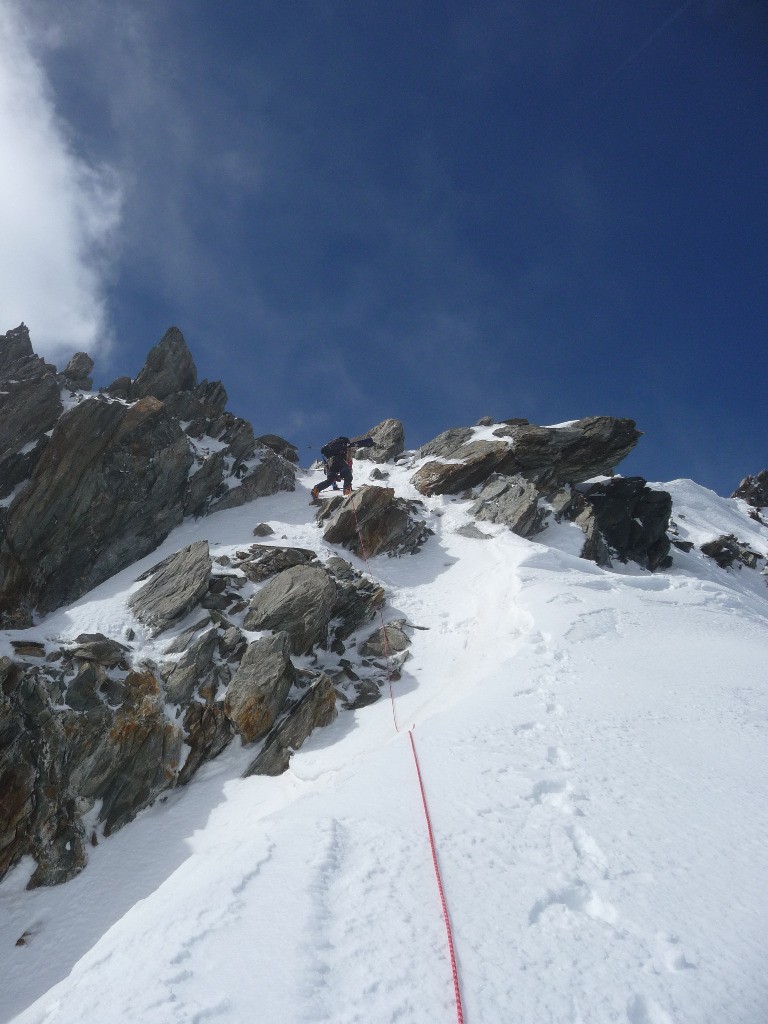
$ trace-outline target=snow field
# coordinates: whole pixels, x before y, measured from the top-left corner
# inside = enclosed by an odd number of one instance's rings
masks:
[[[413,724],[455,939],[466,1024],[761,1024],[768,1016],[768,986],[762,964],[768,901],[763,881],[768,867],[766,625],[766,580],[750,570],[724,572],[695,552],[677,553],[670,572],[652,575],[628,566],[608,572],[578,558],[572,527],[557,527],[531,543],[484,523],[491,540],[467,540],[454,532],[466,518],[466,503],[443,498],[427,500],[436,536],[412,559],[372,558],[369,571],[387,587],[387,617],[404,616],[414,625],[412,655],[394,688],[399,736],[388,697],[312,735],[281,779],[238,778],[252,753],[235,746],[94,851],[86,872],[62,888],[23,892],[30,865],[21,865],[0,887],[0,941],[9,979],[0,998],[0,1019],[25,1024],[256,1022],[260,1024],[427,1024],[456,1020],[447,948],[407,729]],[[180,527],[159,551],[36,627],[38,638],[101,631],[117,636],[132,622],[124,602],[139,572],[191,541],[208,536],[214,554],[250,544],[253,524],[267,520],[277,532],[273,540],[331,553],[309,517],[306,477],[294,496],[284,494]],[[764,534],[737,506],[687,482],[674,482],[675,518],[696,543],[725,531],[765,547]],[[413,498],[404,469],[391,475],[398,493]],[[23,948],[13,943],[29,925],[34,932]]]

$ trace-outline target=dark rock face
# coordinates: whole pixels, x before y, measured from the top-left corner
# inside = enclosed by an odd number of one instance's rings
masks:
[[[543,529],[547,510],[539,506],[540,493],[534,485],[522,477],[506,477],[496,476],[487,481],[479,492],[477,501],[470,512],[478,519],[507,525],[512,532],[523,537],[532,537]]]
[[[701,545],[701,551],[716,562],[719,567],[726,568],[738,563],[749,568],[756,568],[761,557],[758,553],[753,551],[744,543],[740,541],[733,535],[724,535],[714,540]]]
[[[62,405],[54,368],[33,353],[28,329],[23,325],[0,336],[0,443],[0,498],[5,497],[20,483],[30,475],[47,442],[45,435],[54,425],[62,412]]]
[[[315,645],[324,645],[327,638],[327,631],[336,597],[336,587],[331,577],[320,567],[298,565],[281,572],[267,583],[251,600],[250,609],[244,619],[244,629],[249,630],[281,629],[289,636],[291,649],[294,654],[305,654]]]
[[[251,550],[251,555],[239,564],[247,578],[253,582],[262,582],[276,574],[294,566],[303,565],[316,561],[316,553],[309,549],[297,548],[274,545],[254,545]]]
[[[74,354],[63,371],[63,376],[67,379],[73,382],[84,382],[89,378],[94,366],[94,361],[86,352],[79,352]]]
[[[583,557],[590,557],[599,564],[610,565],[610,556],[616,556],[623,562],[630,560],[652,571],[670,566],[672,560],[669,554],[671,543],[667,534],[672,508],[671,496],[667,492],[651,490],[640,476],[614,479],[592,485],[582,495],[585,504],[575,517],[587,534],[588,540]]]
[[[110,667],[120,666],[124,661],[129,648],[99,633],[94,634],[80,634],[75,640],[76,647],[71,651],[72,657],[82,660],[93,662]]]
[[[158,634],[186,615],[202,598],[208,589],[212,565],[207,541],[199,541],[183,549],[161,563],[152,570],[149,581],[129,599],[129,605],[138,619]]]
[[[178,776],[177,785],[186,785],[201,765],[219,755],[231,741],[234,735],[234,728],[222,705],[210,703],[201,704],[195,701],[190,704],[185,713],[183,724],[190,751]]]
[[[394,459],[404,451],[405,445],[404,427],[401,421],[394,419],[387,419],[369,430],[366,436],[370,436],[374,441],[374,446],[370,448],[353,449],[355,460],[371,461],[377,463],[383,463]]]
[[[300,748],[315,728],[328,726],[337,715],[335,690],[331,681],[327,676],[321,675],[311,688],[303,695],[280,724],[269,734],[261,751],[244,773],[244,777],[255,775],[277,776],[287,770],[292,753]]]
[[[150,396],[162,400],[177,392],[192,391],[197,383],[197,369],[181,332],[177,327],[171,327],[156,346],[149,353],[144,366],[132,384],[130,391],[131,401]]]
[[[279,632],[272,636],[258,639],[249,645],[231,682],[224,704],[226,712],[245,743],[262,738],[270,729],[284,706],[295,677],[295,670],[290,659],[290,639],[287,632]]]
[[[743,479],[738,487],[730,497],[744,499],[751,506],[759,510],[768,506],[768,469],[763,469],[757,474],[748,476]]]
[[[375,486],[365,486],[360,489],[350,501],[336,496],[324,502],[316,517],[320,524],[328,523],[322,536],[327,542],[341,544],[354,553],[362,556],[361,535],[365,557],[372,557],[382,552],[394,556],[418,552],[432,532],[418,516],[418,503],[395,498],[394,489]]]
[[[187,705],[198,687],[208,685],[214,694],[217,686],[215,667],[212,662],[214,651],[218,648],[219,637],[216,629],[210,629],[190,644],[176,663],[162,671],[167,699],[173,703]]]
[[[62,416],[29,484],[10,506],[0,557],[0,614],[34,607],[46,612],[76,598],[154,548],[180,522],[191,456],[182,433],[157,399],[149,398],[130,406],[87,400]]]

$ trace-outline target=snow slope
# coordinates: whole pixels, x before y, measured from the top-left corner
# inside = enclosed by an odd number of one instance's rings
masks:
[[[363,1024],[432,1024],[457,1020],[447,947],[407,730],[414,728],[454,933],[466,1024],[710,1024],[763,1024],[768,1018],[768,990],[762,945],[768,932],[768,679],[768,587],[755,570],[722,570],[698,552],[676,553],[671,570],[653,575],[629,565],[608,572],[577,557],[582,537],[573,526],[552,527],[535,544],[484,523],[489,540],[464,539],[455,530],[468,520],[466,501],[440,497],[426,500],[436,534],[417,557],[372,559],[369,570],[388,590],[387,614],[414,623],[412,655],[389,697],[312,735],[282,778],[238,778],[253,752],[236,747],[94,850],[85,873],[62,887],[25,892],[32,864],[21,864],[0,887],[1,1020],[27,1024],[202,1024]],[[117,636],[133,621],[124,604],[140,571],[192,540],[207,536],[215,555],[251,542],[254,523],[268,521],[276,540],[331,553],[311,518],[306,492],[317,477],[305,473],[297,490],[181,526],[156,553],[35,627],[37,638],[101,631]],[[669,485],[681,538],[699,542],[729,532],[768,555],[768,531],[747,518],[744,507],[684,480]],[[391,473],[398,493],[415,498],[404,467]],[[359,465],[356,483],[372,468]]]

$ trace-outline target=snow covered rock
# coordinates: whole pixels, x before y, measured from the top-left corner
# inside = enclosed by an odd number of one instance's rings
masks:
[[[756,568],[761,557],[758,552],[751,550],[747,544],[738,540],[734,534],[720,536],[715,540],[701,544],[701,551],[716,562],[722,568],[728,568],[737,562],[749,568]]]
[[[230,684],[224,704],[225,711],[245,744],[261,738],[270,730],[284,706],[295,677],[295,671],[290,658],[290,638],[287,632],[281,631],[272,636],[257,639],[248,646],[237,671]]]
[[[495,472],[501,473],[514,472],[516,464],[510,446],[502,441],[478,440],[459,447],[452,451],[451,458],[455,461],[447,462],[430,461],[424,464],[413,477],[411,481],[418,491],[426,496],[444,494],[456,494],[483,483]]]
[[[765,469],[754,475],[749,475],[742,480],[739,486],[730,497],[744,499],[748,504],[759,510],[768,506],[768,469]]]
[[[394,488],[363,486],[348,500],[337,496],[325,501],[317,515],[318,524],[327,524],[322,537],[329,543],[341,544],[353,553],[370,558],[382,552],[394,556],[417,553],[432,533],[418,514],[420,510],[419,503],[395,497]],[[364,551],[361,550],[361,535]]]
[[[188,613],[201,599],[208,589],[212,565],[207,541],[198,541],[176,553],[153,568],[148,582],[128,600],[128,604],[138,619],[158,634]]]
[[[126,655],[129,650],[127,646],[107,637],[101,633],[81,634],[75,638],[76,647],[70,651],[72,657],[80,660],[93,662],[110,667],[114,667],[124,663]]]

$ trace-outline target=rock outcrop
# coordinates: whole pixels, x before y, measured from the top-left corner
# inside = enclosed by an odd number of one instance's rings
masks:
[[[733,534],[721,536],[714,540],[701,545],[701,551],[716,562],[722,568],[728,568],[736,565],[739,569],[742,565],[751,568],[756,568],[761,558],[760,554],[754,551],[745,543],[739,540]]]
[[[402,422],[395,419],[387,419],[369,430],[366,436],[370,436],[375,444],[369,448],[353,449],[354,459],[362,461],[371,461],[377,463],[384,463],[392,460],[404,452],[405,444],[405,434]]]
[[[197,382],[197,370],[180,330],[172,327],[150,353],[135,381],[123,377],[97,396],[87,395],[93,363],[87,353],[75,353],[62,374],[34,355],[26,326],[0,337],[0,390],[5,394],[0,410],[0,499],[13,495],[9,507],[0,509],[0,625],[19,628],[31,624],[33,611],[47,612],[79,596],[129,564],[152,551],[185,516],[208,514],[295,486],[295,447],[272,435],[259,443],[249,423],[225,411],[227,396],[221,382]],[[63,412],[61,389],[69,389],[78,402]]]
[[[381,553],[395,556],[417,553],[432,533],[418,513],[422,510],[417,502],[396,498],[392,487],[364,486],[358,490],[352,499],[345,499],[337,496],[324,501],[317,515],[318,524],[325,525],[323,536],[328,543],[340,544],[361,557],[361,536],[366,558]]]
[[[456,494],[483,483],[494,473],[512,476],[518,475],[532,482],[541,490],[552,490],[567,483],[576,483],[611,471],[635,446],[641,435],[632,420],[603,416],[585,418],[561,427],[541,427],[517,421],[505,422],[492,432],[497,441],[484,437],[473,439],[476,432],[472,427],[447,431],[417,451],[417,457],[436,456],[446,461],[431,461],[423,464],[411,481],[422,494]]]
[[[30,476],[48,441],[46,434],[55,424],[63,409],[55,368],[34,354],[26,325],[22,325],[0,337],[0,391],[2,398],[0,405],[0,499],[6,498],[16,487]]]
[[[609,568],[614,557],[622,562],[632,561],[652,571],[668,567],[672,561],[670,554],[671,542],[667,534],[672,508],[671,496],[667,492],[654,490],[648,487],[645,480],[638,477],[612,479],[595,484],[579,492],[574,492],[565,512],[565,517],[574,520],[588,536],[581,555]]]
[[[543,530],[547,509],[540,505],[541,494],[533,484],[520,476],[494,476],[485,483],[478,493],[476,502],[470,513],[477,519],[507,525],[511,531],[522,537],[531,537]]]
[[[292,753],[300,747],[315,729],[329,725],[337,717],[336,692],[329,677],[321,675],[305,694],[298,700],[280,724],[268,736],[260,752],[244,773],[244,777],[255,775],[278,775],[287,770]]]
[[[252,631],[281,629],[289,636],[291,651],[295,654],[306,654],[314,645],[326,645],[327,631],[336,597],[336,588],[332,578],[322,568],[305,565],[297,565],[281,572],[267,583],[251,600],[249,610],[244,619],[244,628]]]
[[[743,479],[738,487],[730,497],[744,499],[749,505],[758,510],[768,507],[768,469],[763,469],[757,474],[748,476]]]
[[[145,574],[150,579],[129,600],[129,606],[140,621],[151,628],[155,634],[163,632],[176,621],[184,617],[202,598],[208,589],[212,565],[207,541],[199,541],[185,548],[159,563]]]
[[[266,735],[284,706],[295,678],[295,670],[290,659],[291,641],[288,632],[281,631],[272,636],[258,639],[249,645],[231,682],[225,701],[225,710],[244,742],[252,742]]]

